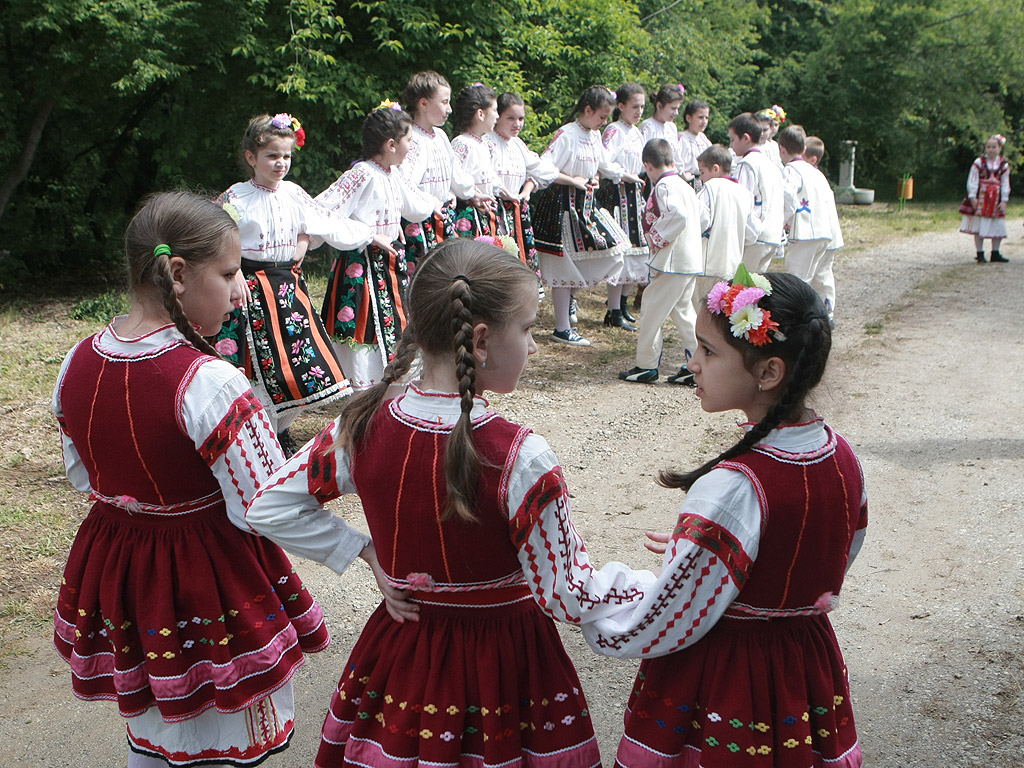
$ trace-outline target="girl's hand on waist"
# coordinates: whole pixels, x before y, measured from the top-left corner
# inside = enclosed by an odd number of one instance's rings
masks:
[[[390,240],[383,235],[379,234],[375,234],[371,242],[374,245],[386,251],[391,255],[396,255],[397,252],[392,245]]]
[[[378,586],[384,598],[386,609],[393,619],[399,623],[407,621],[419,621],[418,615],[419,607],[408,600],[408,593],[397,589],[389,583],[377,559],[374,546],[371,541],[360,553],[359,557],[365,560],[371,568]]]

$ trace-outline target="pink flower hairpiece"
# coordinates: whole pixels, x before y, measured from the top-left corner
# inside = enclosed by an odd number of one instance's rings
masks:
[[[518,245],[514,237],[506,235],[488,236],[490,235],[484,235],[473,238],[477,241],[493,245],[497,247],[502,248],[518,258],[520,255]]]
[[[484,84],[481,82],[478,81],[473,83],[473,87],[482,87]]]
[[[774,340],[768,335],[770,331],[776,340],[785,341],[786,337],[779,329],[778,323],[771,319],[771,312],[758,306],[759,301],[772,293],[771,283],[763,275],[752,273],[741,263],[732,282],[720,281],[712,288],[707,298],[707,309],[713,314],[724,314],[729,318],[731,331],[734,337],[743,338],[754,346],[762,346]]]
[[[306,134],[299,120],[293,116],[287,113],[277,113],[271,120],[271,125],[281,130],[292,130],[295,135],[295,146],[300,147],[304,146],[306,138]]]
[[[676,87],[679,92],[681,96],[685,96],[686,90],[683,84],[677,82]]]
[[[1006,138],[1000,134],[995,134],[992,138],[996,139],[1000,147],[1004,146],[1006,142]]]

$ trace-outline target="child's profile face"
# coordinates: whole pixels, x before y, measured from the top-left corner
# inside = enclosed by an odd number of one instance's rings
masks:
[[[722,178],[725,174],[719,164],[712,164],[710,167],[700,162],[698,162],[699,175],[702,182],[705,183],[711,179],[716,178]]]
[[[599,130],[607,121],[611,113],[613,108],[611,104],[603,104],[596,109],[594,109],[589,106],[585,106],[579,116],[578,121],[583,127],[589,130]]]
[[[685,117],[687,123],[687,127],[690,132],[694,134],[699,134],[705,130],[709,121],[709,108],[702,107],[692,114]]]
[[[503,111],[498,117],[495,127],[495,131],[501,136],[507,140],[518,136],[524,127],[525,121],[525,109],[524,105],[512,104]]]
[[[636,125],[642,117],[645,106],[645,95],[642,93],[632,95],[626,103],[618,103],[621,120],[628,125]]]
[[[537,320],[538,296],[535,284],[531,284],[522,290],[522,296],[515,311],[504,327],[488,326],[486,337],[477,344],[477,355],[485,354],[486,366],[477,365],[476,380],[480,391],[486,390],[501,394],[509,393],[515,390],[521,377],[525,371],[529,357],[538,350],[531,331]]]
[[[737,136],[733,129],[729,127],[728,132],[730,140],[730,147],[736,155],[741,156],[747,152],[753,145],[749,135],[745,133],[742,137]]]
[[[400,165],[408,154],[412,145],[412,135],[411,126],[405,125],[406,131],[401,137],[394,141],[394,153],[391,165]]]
[[[241,287],[237,277],[240,267],[241,253],[239,233],[235,230],[227,233],[221,242],[215,257],[196,265],[186,263],[181,267],[180,278],[175,284],[176,292],[189,321],[196,326],[199,333],[204,336],[216,335],[233,310],[242,305]]]
[[[479,128],[480,135],[493,131],[498,118],[497,105],[496,100],[492,100],[486,109],[478,110]]]
[[[696,326],[697,350],[687,363],[687,367],[695,376],[695,394],[701,401],[702,410],[709,413],[737,410],[742,410],[750,421],[759,422],[767,410],[765,399],[759,391],[757,378],[747,367],[743,354],[726,340],[720,326],[706,309],[702,309],[697,316]]]
[[[665,103],[657,102],[654,118],[663,123],[671,122],[675,122],[679,112],[681,100],[676,100]]]
[[[451,87],[439,85],[432,97],[422,98],[418,101],[417,118],[424,123],[434,127],[440,127],[445,123],[452,110],[450,103]]]

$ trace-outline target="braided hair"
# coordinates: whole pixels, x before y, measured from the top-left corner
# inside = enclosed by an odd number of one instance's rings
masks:
[[[125,238],[129,288],[134,297],[143,298],[155,289],[176,328],[198,350],[214,356],[219,356],[215,349],[198,333],[186,315],[175,291],[169,260],[171,256],[180,257],[191,266],[197,266],[216,257],[226,237],[233,233],[237,236],[238,228],[231,216],[217,204],[194,194],[182,192],[165,192],[148,196],[127,227]],[[166,249],[156,249],[161,244],[168,246],[169,254]]]
[[[379,383],[351,398],[339,420],[339,446],[351,453],[366,434],[373,417],[383,404],[389,386],[407,374],[418,350],[432,363],[443,364],[449,360],[456,373],[462,412],[445,446],[446,505],[441,519],[475,520],[475,499],[482,460],[474,444],[471,414],[477,392],[473,336],[474,326],[481,321],[498,330],[509,323],[529,290],[536,291],[536,276],[525,264],[502,248],[469,239],[454,239],[441,244],[416,270],[408,296],[409,323],[404,331],[392,360]]]
[[[664,470],[659,473],[658,481],[663,487],[689,490],[693,483],[720,463],[746,452],[779,426],[799,420],[804,411],[806,396],[820,381],[824,373],[831,345],[831,330],[826,309],[814,290],[802,279],[787,273],[764,274],[771,284],[772,293],[758,301],[759,308],[770,310],[772,320],[776,321],[785,337],[761,346],[755,346],[731,333],[728,318],[724,313],[711,315],[728,343],[740,351],[749,371],[758,361],[772,357],[781,357],[786,367],[780,397],[768,410],[763,419],[755,425],[734,445],[699,467],[687,472]]]

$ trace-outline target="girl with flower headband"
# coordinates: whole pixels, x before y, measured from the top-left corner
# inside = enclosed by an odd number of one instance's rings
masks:
[[[362,152],[364,157],[316,199],[334,214],[366,224],[374,233],[374,241],[364,248],[341,252],[332,267],[322,310],[323,323],[334,341],[335,351],[354,388],[360,390],[375,385],[393,356],[407,321],[405,298],[409,275],[414,265],[407,262],[405,245],[402,238],[402,219],[419,224],[432,215],[441,213],[441,201],[409,183],[398,170],[412,145],[412,119],[398,104],[386,100],[366,117],[362,130]]]
[[[343,494],[358,494],[389,581],[411,592],[420,617],[416,624],[394,622],[378,608],[355,644],[330,704],[316,765],[555,766],[595,768],[601,764],[585,697],[552,618],[580,625],[640,597],[650,572],[619,578],[628,569],[617,563],[596,571],[572,522],[569,496],[557,459],[543,438],[500,417],[482,397],[484,391],[513,392],[535,347],[531,332],[539,308],[535,274],[515,256],[492,244],[459,238],[441,245],[419,266],[409,291],[410,328],[380,383],[354,396],[340,417],[263,485],[245,518],[254,529],[286,546],[295,538],[317,538],[316,529],[331,517],[320,505]],[[417,355],[423,359],[422,376],[400,397],[386,401],[389,385],[405,377]]]
[[[305,132],[294,117],[283,113],[272,116],[266,114],[251,118],[242,139],[242,156],[253,177],[229,188],[217,199],[237,216],[242,244],[242,274],[246,280],[248,308],[244,322],[240,312],[225,325],[214,344],[218,350],[245,370],[265,406],[287,452],[295,450],[287,429],[303,407],[322,405],[352,393],[320,318],[315,313],[300,266],[311,237],[314,247],[325,241],[341,250],[364,248],[376,236],[366,224],[333,216],[299,186],[283,179],[290,170],[294,148],[305,141]]]
[[[758,766],[793,768],[824,765],[855,768],[863,762],[854,723],[846,668],[827,613],[836,607],[844,576],[862,544],[868,516],[862,471],[850,445],[807,408],[806,399],[824,373],[832,338],[824,306],[810,286],[790,273],[750,274],[741,264],[733,281],[715,284],[697,320],[698,351],[689,362],[705,412],[740,410],[746,415],[745,435],[734,445],[692,471],[661,471],[660,484],[687,491],[672,534],[648,533],[650,550],[664,555],[660,576],[639,601],[582,627],[585,638],[598,654],[643,658],[628,704],[616,766],[642,768],[674,761],[711,768]]]
[[[498,116],[496,94],[494,90],[480,82],[463,89],[456,98],[453,114],[454,126],[457,134],[451,143],[456,162],[473,181],[478,201],[460,199],[457,204],[454,225],[457,237],[475,237],[482,234],[493,236],[498,234],[498,220],[495,199],[499,186],[490,145],[484,137],[494,129]]]
[[[620,278],[623,266],[622,253],[631,247],[628,236],[607,211],[600,208],[595,199],[600,175],[617,184],[620,180],[636,183],[641,179],[612,160],[602,141],[601,129],[607,121],[615,104],[615,95],[603,86],[592,86],[582,94],[572,114],[573,121],[560,128],[542,155],[559,170],[557,181],[538,195],[533,224],[543,283],[551,288],[555,314],[554,341],[579,346],[588,346],[589,342],[575,328],[574,291]],[[621,285],[616,290],[610,286],[606,325],[615,325],[635,331],[635,327],[622,320],[620,312]],[[617,314],[618,322],[613,322],[612,309]]]
[[[781,170],[785,167],[781,157],[778,144],[774,138],[778,131],[782,122],[786,121],[786,113],[779,105],[773,105],[772,107],[761,110],[754,114],[755,118],[762,126],[762,131],[759,143],[759,149]]]
[[[990,260],[994,263],[1009,261],[999,252],[1001,242],[1007,235],[1005,220],[1006,208],[1010,192],[1009,165],[1002,155],[1005,139],[1002,135],[996,134],[988,138],[985,145],[985,153],[972,163],[967,182],[967,195],[959,208],[963,215],[960,231],[973,236],[976,248],[976,262],[985,264],[984,241],[987,237],[991,242]]]
[[[684,162],[676,120],[685,96],[686,88],[681,84],[663,84],[651,100],[654,104],[654,112],[652,116],[641,123],[640,128],[644,135],[645,143],[656,138],[661,138],[668,141],[673,150],[673,159],[676,166],[681,168]]]
[[[252,533],[243,517],[255,490],[284,459],[270,422],[245,377],[202,338],[215,334],[230,311],[242,303],[242,287],[236,280],[241,258],[239,227],[221,206],[186,193],[163,193],[149,197],[127,227],[125,242],[132,304],[130,313],[75,347],[62,364],[53,398],[67,474],[76,489],[89,493],[93,506],[78,530],[67,561],[55,609],[55,646],[71,667],[73,691],[82,700],[114,700],[127,723],[130,768],[205,765],[252,765],[287,746],[295,725],[291,678],[308,653],[325,649],[329,640],[322,613],[279,547]],[[336,519],[330,565],[340,573],[359,555],[382,577],[370,540]]]

